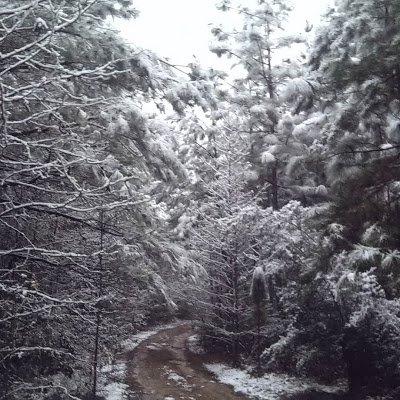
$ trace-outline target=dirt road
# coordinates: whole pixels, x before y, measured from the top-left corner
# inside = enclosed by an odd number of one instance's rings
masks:
[[[137,393],[138,399],[145,400],[245,400],[246,398],[237,394],[228,386],[217,383],[211,374],[202,367],[202,362],[188,351],[186,346],[187,338],[193,334],[190,324],[185,324],[159,332],[142,343],[134,350],[127,354],[128,376],[128,383],[132,392]]]

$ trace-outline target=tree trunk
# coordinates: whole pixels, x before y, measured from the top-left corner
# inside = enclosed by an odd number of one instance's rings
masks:
[[[93,368],[93,377],[92,396],[93,400],[96,400],[97,394],[97,386],[98,376],[97,378],[98,370],[98,361],[99,351],[100,337],[101,315],[101,310],[98,308],[96,312],[96,320],[95,343],[94,349]],[[104,213],[102,209],[100,212],[100,243],[99,266],[98,296],[100,298],[103,293],[103,259],[104,237]]]
[[[233,335],[233,359],[236,367],[239,363],[239,351],[238,344],[239,322],[239,289],[238,280],[239,276],[238,271],[238,266],[235,260],[233,262],[233,280],[234,302],[234,313],[233,318],[234,316],[233,326],[234,330]]]
[[[272,194],[272,206],[273,210],[278,210],[279,208],[278,195],[278,191],[277,172],[277,162],[275,162],[272,168],[271,176]]]
[[[256,306],[257,320],[257,366],[257,375],[261,375],[261,326],[262,320],[261,322],[262,315],[261,304],[257,304]]]

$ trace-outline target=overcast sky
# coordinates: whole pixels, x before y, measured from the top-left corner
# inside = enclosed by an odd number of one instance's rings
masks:
[[[216,0],[136,0],[135,3],[141,15],[135,20],[118,24],[119,29],[128,41],[141,47],[155,51],[159,55],[170,59],[175,63],[185,65],[192,61],[194,54],[202,65],[222,68],[221,60],[209,52],[208,47],[211,39],[210,24],[218,24],[231,25],[241,21],[232,19],[232,13],[226,13],[216,10],[215,5]],[[289,25],[294,30],[302,31],[307,21],[316,25],[321,14],[333,0],[293,0],[295,9]],[[241,4],[246,4],[246,0],[242,0]]]

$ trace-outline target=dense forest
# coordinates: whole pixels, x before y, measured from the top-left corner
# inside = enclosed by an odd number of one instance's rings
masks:
[[[250,368],[254,376],[270,373],[284,373],[325,383],[348,380],[348,399],[400,399],[400,5],[397,0],[337,0],[317,29],[307,25],[305,35],[287,35],[284,28],[292,7],[286,0],[259,0],[246,7],[227,0],[217,2],[221,12],[239,14],[243,23],[230,32],[217,25],[211,28],[212,52],[236,66],[232,75],[193,62],[186,67],[177,66],[150,51],[126,43],[114,26],[119,19],[135,19],[138,15],[134,0],[0,0],[0,399],[14,400],[35,399],[104,399],[98,389],[101,369],[121,348],[121,343],[137,332],[155,324],[179,318],[194,321],[204,350],[224,355],[232,366]]]

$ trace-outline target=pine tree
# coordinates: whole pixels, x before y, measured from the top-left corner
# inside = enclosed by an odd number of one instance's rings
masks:
[[[397,168],[398,144],[397,129],[398,100],[397,67],[398,30],[396,24],[400,14],[397,2],[391,1],[380,2],[336,1],[336,6],[327,15],[327,24],[319,31],[310,59],[311,75],[316,83],[317,113],[312,114],[296,128],[306,135],[314,134],[313,148],[323,156],[316,159],[321,166],[325,164],[323,179],[330,195],[330,203],[314,209],[321,225],[325,229],[320,261],[317,265],[323,279],[318,290],[321,294],[328,280],[338,295],[329,302],[335,305],[338,323],[338,333],[342,330],[345,337],[343,344],[344,360],[347,364],[353,396],[362,396],[369,392],[381,393],[392,390],[395,395],[392,384],[378,382],[396,381],[395,377],[377,371],[397,369],[385,358],[377,357],[377,348],[382,353],[396,345],[395,335],[388,334],[388,324],[396,330],[398,325],[397,311],[398,285],[398,274],[392,269],[397,262],[398,230],[394,221],[398,219]],[[363,343],[362,348],[368,348],[362,363],[355,361],[361,350],[357,343]],[[384,302],[390,311],[383,313],[381,306]],[[366,280],[370,282],[361,289]]]
[[[155,129],[156,123],[138,111],[145,101],[159,102],[164,96],[164,89],[179,80],[151,52],[139,52],[125,44],[105,23],[109,16],[126,17],[136,14],[130,1],[103,1],[40,2],[21,1],[18,5],[9,0],[1,2],[0,85],[1,92],[0,221],[1,225],[0,344],[3,360],[1,368],[0,391],[11,399],[32,398],[32,393],[42,390],[42,398],[80,396],[90,391],[90,374],[95,333],[93,323],[103,307],[108,308],[103,314],[103,326],[112,321],[117,307],[133,304],[139,293],[150,302],[165,300],[152,277],[172,264],[173,250],[162,238],[163,225],[160,208],[152,204],[151,187],[153,179],[169,180],[182,178],[182,170],[166,140],[169,130]],[[112,351],[111,339],[100,335],[99,354],[108,346]],[[107,223],[100,228],[97,223],[98,212],[106,214]],[[114,335],[119,334],[123,320],[109,330]],[[103,235],[103,248],[99,251],[98,232]],[[99,292],[99,275],[104,275],[103,290]],[[74,374],[81,376],[79,385],[73,386]],[[135,310],[146,307],[142,304],[131,310],[130,321]],[[103,258],[101,272],[98,263],[99,255]],[[167,145],[159,147],[160,138]],[[128,295],[127,283],[133,285]],[[130,266],[135,259],[138,268]],[[149,292],[143,296],[143,285]],[[117,266],[116,259],[124,262]]]
[[[210,49],[219,56],[225,55],[234,60],[235,64],[240,66],[242,78],[236,79],[230,98],[233,112],[240,112],[242,116],[242,124],[236,129],[247,136],[249,145],[248,160],[257,176],[250,186],[254,190],[263,192],[262,203],[264,207],[272,206],[276,211],[287,199],[287,189],[284,184],[284,169],[290,158],[301,152],[289,130],[285,129],[285,122],[279,123],[287,107],[280,96],[281,85],[289,78],[297,77],[299,65],[296,59],[281,61],[282,48],[289,48],[291,44],[303,41],[301,37],[289,37],[283,34],[284,24],[291,9],[287,2],[281,1],[258,1],[254,7],[233,7],[230,2],[224,1],[220,8],[225,11],[238,12],[243,16],[243,28],[226,33],[221,27],[215,27],[212,31],[217,41]]]
[[[235,363],[239,363],[239,356],[243,343],[243,336],[250,314],[248,297],[251,273],[255,257],[253,250],[252,233],[257,229],[254,225],[259,209],[254,198],[245,192],[246,173],[244,155],[240,149],[242,139],[234,133],[220,132],[212,138],[212,145],[215,151],[211,157],[207,150],[208,144],[204,144],[203,162],[204,167],[199,169],[197,190],[206,194],[198,199],[191,211],[191,222],[188,228],[188,238],[189,262],[186,268],[188,275],[195,279],[195,285],[188,283],[195,296],[191,301],[195,304],[197,318],[201,318],[205,342],[229,353]],[[207,170],[209,174],[203,174]]]

